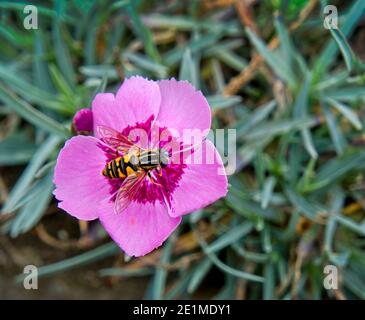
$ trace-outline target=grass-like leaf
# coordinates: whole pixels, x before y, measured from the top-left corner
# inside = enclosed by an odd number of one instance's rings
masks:
[[[0,82],[0,100],[26,120],[38,127],[46,131],[57,135],[64,138],[68,137],[68,132],[65,127],[60,124],[31,106],[26,101],[22,100],[14,94]]]
[[[64,260],[56,263],[44,266],[38,268],[38,277],[48,276],[57,272],[64,271],[100,260],[117,254],[120,252],[120,248],[114,243],[107,243],[89,251],[73,257]],[[26,275],[20,274],[15,278],[18,283],[22,281]]]
[[[253,44],[257,50],[264,58],[269,65],[274,71],[277,75],[287,82],[289,86],[295,86],[296,82],[295,78],[292,72],[288,66],[285,61],[281,60],[270,51],[259,37],[250,29],[246,27],[246,32],[250,40]]]

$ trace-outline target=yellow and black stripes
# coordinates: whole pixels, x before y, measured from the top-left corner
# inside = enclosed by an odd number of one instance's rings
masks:
[[[155,168],[160,164],[160,160],[159,151],[157,150],[145,150],[141,152],[139,156],[139,164],[141,168],[147,171]]]
[[[124,158],[125,157],[119,157],[115,159],[107,163],[107,164],[103,170],[102,174],[107,177],[112,179],[117,178],[124,178],[138,170],[137,167],[128,161],[127,163]]]
[[[110,161],[106,165],[101,173],[106,177],[111,179],[120,178],[124,178],[138,171],[143,170],[148,173],[150,171],[159,167],[163,167],[166,165],[161,162],[160,154],[160,150],[145,150],[132,154],[127,154],[123,156]],[[166,159],[162,160],[168,160],[168,155],[164,155]]]

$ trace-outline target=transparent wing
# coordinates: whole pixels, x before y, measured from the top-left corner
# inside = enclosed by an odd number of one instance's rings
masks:
[[[126,137],[119,132],[109,127],[103,126],[97,126],[97,132],[101,138],[103,142],[104,142],[113,148],[117,150],[122,151],[124,152],[129,150],[133,145],[133,143]]]
[[[114,205],[114,213],[118,214],[122,213],[128,206],[137,193],[140,185],[143,181],[146,176],[146,171],[139,171],[134,174],[128,176],[124,181],[117,193]]]

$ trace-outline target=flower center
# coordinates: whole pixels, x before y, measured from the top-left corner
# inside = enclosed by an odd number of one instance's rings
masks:
[[[138,190],[128,190],[133,196],[132,200],[141,203],[155,203],[156,200],[162,203],[167,201],[171,202],[173,192],[178,185],[187,165],[180,163],[173,163],[171,160],[172,151],[164,148],[173,145],[181,147],[181,143],[174,137],[170,134],[166,134],[167,128],[157,126],[154,122],[154,118],[152,115],[147,121],[135,124],[134,126],[129,126],[122,130],[121,134],[126,137],[131,138],[137,150],[137,155],[134,159],[130,158],[124,163],[131,167],[126,176],[120,175],[113,178],[107,178],[110,188],[110,193],[114,202],[117,192],[121,187],[129,174],[136,174],[137,171],[144,173],[146,177],[136,186],[131,188],[138,188]],[[105,155],[105,164],[107,168],[110,163],[122,156],[117,150],[104,144],[99,144]],[[162,132],[164,137],[162,140]]]

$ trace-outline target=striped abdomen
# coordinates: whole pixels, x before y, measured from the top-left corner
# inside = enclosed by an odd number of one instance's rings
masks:
[[[104,176],[112,179],[117,178],[124,178],[138,170],[138,169],[135,165],[128,161],[126,161],[125,157],[119,157],[107,163],[102,172]]]
[[[146,171],[154,169],[159,166],[160,166],[160,155],[158,150],[144,150],[139,154],[138,158],[139,162],[139,166]]]

